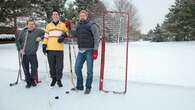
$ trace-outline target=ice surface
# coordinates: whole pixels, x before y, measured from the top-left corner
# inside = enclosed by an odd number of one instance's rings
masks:
[[[0,69],[0,109],[3,110],[79,110],[77,109],[86,110],[134,110],[195,110],[195,67],[194,69],[195,61],[195,42],[179,42],[161,43],[139,42],[130,42],[129,49],[129,62],[128,91],[126,95],[118,95],[110,93],[103,93],[98,91],[98,82],[99,84],[98,76],[94,78],[93,88],[90,95],[84,95],[83,92],[71,92],[68,94],[64,93],[72,87],[69,76],[68,48],[66,44],[65,59],[64,61],[66,65],[64,71],[63,83],[65,87],[61,88],[55,87],[51,89],[49,86],[50,80],[46,68],[46,57],[41,52],[40,48],[38,53],[39,65],[39,76],[42,81],[36,88],[25,89],[25,82],[20,82],[17,86],[9,87],[9,83],[15,81],[18,68],[17,52],[14,44],[10,44],[0,45],[0,62],[1,60]],[[108,86],[111,90],[114,82],[117,88],[121,86],[120,79],[116,79],[117,75],[112,77],[108,75],[105,80],[107,88]],[[112,44],[107,45],[115,55],[117,55],[117,47]],[[55,96],[59,96],[59,100],[55,100]],[[115,56],[113,60],[119,60]],[[118,46],[123,46],[122,44]]]

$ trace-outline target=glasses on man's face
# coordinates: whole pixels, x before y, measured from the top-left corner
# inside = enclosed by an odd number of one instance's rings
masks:
[[[51,14],[54,16],[58,16],[58,14]]]

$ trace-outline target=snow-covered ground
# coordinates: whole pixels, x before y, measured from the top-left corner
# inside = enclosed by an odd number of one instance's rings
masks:
[[[177,42],[161,43],[139,42],[130,42],[129,48],[128,85],[128,90],[126,95],[120,95],[103,93],[98,91],[98,87],[99,79],[98,81],[99,65],[100,61],[99,60],[95,62],[95,76],[92,91],[90,95],[84,95],[83,92],[70,92],[70,94],[64,94],[72,87],[69,75],[68,47],[66,44],[64,64],[65,63],[63,82],[64,86],[62,89],[57,87],[51,89],[49,86],[50,80],[48,74],[48,69],[46,57],[41,52],[41,48],[38,52],[39,66],[39,76],[42,83],[38,84],[38,86],[34,88],[26,89],[24,82],[20,82],[17,86],[9,87],[9,83],[15,81],[18,68],[17,52],[14,44],[10,44],[0,45],[0,54],[1,52],[0,61],[1,61],[0,68],[0,110],[71,110],[76,110],[80,109],[85,110],[103,110],[107,109],[112,110],[184,110],[195,110],[195,68],[193,67],[195,64],[195,42]],[[124,77],[124,50],[125,44],[107,44],[106,50],[105,79],[105,85],[107,89],[113,89],[122,87],[122,80]],[[59,96],[58,101],[53,97]]]

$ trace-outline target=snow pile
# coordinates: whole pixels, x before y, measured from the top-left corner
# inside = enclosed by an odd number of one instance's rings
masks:
[[[2,40],[7,39],[7,40],[15,38],[15,35],[11,34],[0,34],[0,39]]]

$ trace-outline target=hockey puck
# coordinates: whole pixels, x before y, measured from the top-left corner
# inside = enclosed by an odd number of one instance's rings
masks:
[[[68,94],[71,92],[67,91],[64,93]]]
[[[59,99],[59,96],[56,96],[55,99]]]
[[[12,82],[11,84],[10,82],[9,86],[13,86]]]

